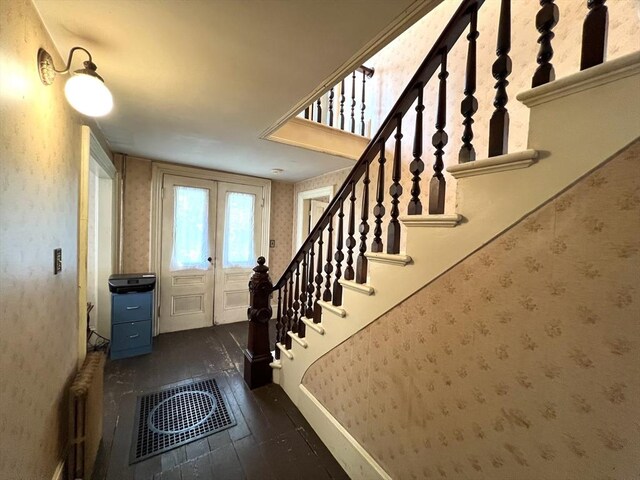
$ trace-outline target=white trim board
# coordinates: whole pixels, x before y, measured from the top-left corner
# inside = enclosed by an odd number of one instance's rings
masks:
[[[103,170],[107,174],[109,178],[115,178],[116,174],[116,169],[113,163],[105,151],[94,133],[90,129],[90,155]]]
[[[231,183],[259,186],[263,188],[264,209],[263,214],[261,254],[266,260],[266,264],[269,265],[269,243],[271,196],[271,180],[267,179],[180,165],[162,162],[152,161],[151,202],[150,263],[150,270],[156,272],[158,281],[154,298],[155,318],[153,335],[159,335],[159,314],[161,286],[160,281],[160,270],[162,210],[162,189],[163,175],[168,174]]]
[[[392,480],[392,478],[375,460],[353,436],[345,429],[304,385],[300,384],[299,388],[302,394],[298,398],[298,408],[326,446],[352,480]]]
[[[320,198],[327,196],[329,197],[329,202],[333,199],[334,193],[334,185],[329,185],[329,186],[298,192],[297,197],[296,224],[296,237],[295,252],[301,246],[303,239],[303,233],[302,233],[304,221],[303,210],[305,200],[308,200]]]

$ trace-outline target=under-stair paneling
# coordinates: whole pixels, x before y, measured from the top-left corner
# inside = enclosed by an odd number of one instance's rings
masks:
[[[392,478],[479,478],[532,480],[543,478],[619,479],[634,477],[640,455],[640,431],[632,420],[640,409],[640,323],[640,293],[636,281],[640,265],[640,142],[637,141],[554,198],[311,365],[302,383]]]

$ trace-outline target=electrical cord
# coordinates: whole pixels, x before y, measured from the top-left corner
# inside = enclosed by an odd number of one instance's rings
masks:
[[[95,306],[91,303],[87,301],[87,351],[91,352],[94,351],[104,351],[106,354],[109,350],[110,340],[105,337],[101,335],[96,331],[90,327],[90,314]],[[97,337],[92,344],[92,341],[91,341],[94,336]]]

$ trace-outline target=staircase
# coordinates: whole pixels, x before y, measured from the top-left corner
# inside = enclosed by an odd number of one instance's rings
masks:
[[[516,96],[530,109],[528,149],[516,152],[507,152],[509,125],[507,86],[511,68],[510,0],[501,0],[497,31],[497,57],[492,69],[496,90],[489,130],[489,157],[483,158],[473,147],[473,118],[478,108],[475,97],[477,16],[485,0],[463,0],[460,5],[340,189],[279,280],[272,287],[264,265],[257,267],[252,287],[251,328],[245,375],[252,388],[267,380],[265,361],[272,368],[273,381],[280,384],[353,479],[390,478],[383,468],[303,385],[303,375],[315,361],[443,274],[635,140],[640,133],[640,51],[605,63],[607,12],[604,0],[587,3],[580,71],[558,80],[554,79],[551,42],[560,13],[552,0],[543,0],[535,23],[540,33],[538,67],[532,69],[532,89]],[[455,211],[445,214],[444,149],[448,142],[445,123],[447,102],[447,55],[461,38],[467,39],[467,56],[464,98],[461,109],[464,132],[457,162],[445,170],[457,180]],[[436,108],[436,123],[431,142],[435,158],[432,176],[425,182],[423,110]],[[266,298],[272,291],[277,303],[277,329],[273,360],[265,331],[268,310]],[[424,102],[425,85],[436,75],[438,97],[432,102]],[[411,137],[412,155],[408,170],[403,164],[403,138]],[[409,197],[406,213],[400,211],[400,198]],[[402,179],[408,175],[410,187],[403,190]]]

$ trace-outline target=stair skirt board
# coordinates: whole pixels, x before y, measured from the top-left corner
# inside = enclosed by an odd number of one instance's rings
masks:
[[[297,406],[319,437],[352,480],[392,480],[392,478],[358,442],[318,400],[304,385],[299,384],[300,392]]]

